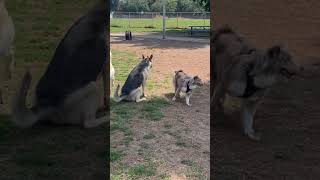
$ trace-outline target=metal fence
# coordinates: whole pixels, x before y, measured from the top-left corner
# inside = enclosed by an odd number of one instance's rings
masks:
[[[111,27],[134,28],[152,28],[156,29],[158,28],[162,28],[162,24],[163,14],[162,12],[140,12],[142,13],[134,12],[112,12],[110,16]],[[210,12],[199,13],[181,12],[166,12],[166,19],[167,21],[166,26],[168,29],[177,28],[186,28],[191,25],[208,26],[210,25]]]

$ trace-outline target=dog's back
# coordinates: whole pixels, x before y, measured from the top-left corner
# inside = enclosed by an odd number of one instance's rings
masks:
[[[130,73],[121,91],[121,96],[129,95],[132,91],[142,86],[143,82],[144,84],[145,82],[148,77],[148,67],[143,61],[137,65]]]

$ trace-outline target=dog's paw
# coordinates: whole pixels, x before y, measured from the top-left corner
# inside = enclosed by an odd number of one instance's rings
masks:
[[[176,99],[176,97],[174,97],[173,96],[172,101],[175,101]]]
[[[250,139],[254,141],[260,141],[261,137],[261,134],[259,133],[248,133],[247,135],[249,138]]]
[[[191,104],[186,104],[190,107],[193,105]]]

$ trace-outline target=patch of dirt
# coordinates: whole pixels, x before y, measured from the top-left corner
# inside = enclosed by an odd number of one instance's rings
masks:
[[[246,179],[314,179],[320,175],[319,171],[320,155],[320,145],[319,141],[320,135],[319,131],[320,123],[319,119],[320,115],[320,108],[319,104],[320,94],[320,86],[315,82],[320,82],[320,77],[319,68],[312,67],[313,70],[307,68],[304,79],[295,80],[275,87],[269,92],[264,101],[258,108],[255,118],[256,129],[262,133],[262,138],[261,142],[252,142],[242,135],[240,131],[224,126],[217,126],[212,129],[214,140],[212,145],[214,160],[213,165],[213,174],[215,179],[237,179],[241,178]]]

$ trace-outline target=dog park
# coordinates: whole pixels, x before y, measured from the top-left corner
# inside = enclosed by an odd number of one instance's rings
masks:
[[[97,6],[87,18],[80,19],[95,3],[84,0],[75,2],[49,1],[7,1],[6,6],[15,26],[14,52],[15,66],[11,79],[1,83],[3,101],[0,105],[1,150],[0,163],[1,179],[101,179],[107,176],[107,134],[110,133],[111,145],[110,155],[112,179],[156,179],[195,178],[206,179],[209,175],[209,86],[210,69],[209,64],[209,37],[189,37],[186,31],[172,35],[168,34],[164,41],[158,33],[150,34],[133,31],[133,41],[124,41],[124,32],[111,36],[112,63],[115,69],[115,84],[123,85],[129,73],[142,59],[142,55],[148,56],[153,55],[151,72],[145,88],[146,101],[138,103],[132,102],[114,102],[112,98],[116,86],[112,87],[110,106],[110,132],[104,125],[94,128],[87,128],[99,125],[101,121],[90,121],[93,115],[89,113],[97,109],[97,89],[101,90],[100,107],[104,106],[102,95],[105,90],[100,79],[97,80],[98,88],[93,82],[78,91],[73,91],[98,76],[98,67],[103,66],[105,45],[101,45],[101,32],[91,33],[97,28],[89,28],[88,25],[98,25],[104,16],[100,16],[104,6]],[[203,80],[204,86],[194,89],[190,102],[193,106],[187,106],[183,97],[171,102],[174,92],[173,81],[174,72],[181,69],[192,77],[197,75]],[[76,35],[80,28],[93,36]],[[85,46],[83,50],[66,57],[76,47],[81,48]],[[92,58],[92,64],[85,64],[89,54]],[[75,92],[70,96],[60,96],[71,91]],[[86,115],[82,122],[76,115]],[[92,42],[96,42],[102,46],[97,47]],[[35,124],[42,119],[46,121]],[[28,129],[18,128],[17,125],[23,127]],[[207,21],[199,20],[201,24]],[[84,74],[91,74],[88,78]]]
[[[184,33],[169,33],[164,40],[161,33],[133,32],[132,40],[126,41],[123,33],[111,33],[111,41],[112,61],[115,71],[115,82],[111,94],[111,127],[110,131],[111,141],[111,179],[207,179],[209,175],[209,165],[210,113],[209,101],[210,93],[209,89],[210,69],[210,54],[209,37],[190,37]],[[133,102],[114,102],[112,98],[118,84],[122,87],[130,72],[142,59],[142,55],[147,56],[153,55],[149,78],[146,83],[146,101],[137,103]],[[191,106],[186,106],[184,97],[178,98],[175,102],[171,101],[174,95],[173,78],[177,70],[182,70],[189,75],[199,76],[205,84],[195,89],[190,100]]]

